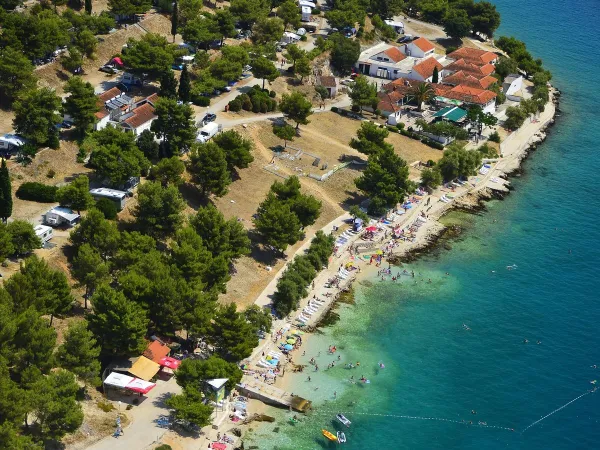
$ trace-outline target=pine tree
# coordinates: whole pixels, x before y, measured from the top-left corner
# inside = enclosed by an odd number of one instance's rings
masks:
[[[437,84],[439,81],[439,72],[437,66],[435,66],[433,71],[432,78],[432,83]]]
[[[226,306],[221,307],[215,316],[211,338],[220,356],[227,361],[236,362],[248,357],[252,352],[253,348],[258,344],[258,339],[255,328],[246,320],[244,315],[237,312],[235,303],[231,303]]]
[[[94,314],[89,316],[90,327],[102,347],[103,353],[107,354],[128,356],[137,354],[144,349],[144,337],[146,333],[148,321],[144,310],[136,303],[126,298],[122,292],[116,291],[108,285],[102,285],[96,291],[92,299]]]
[[[3,158],[0,168],[0,219],[5,223],[12,214],[12,190],[10,178],[7,166],[6,167],[6,162]]]
[[[186,103],[190,101],[190,95],[191,91],[189,73],[186,65],[185,64],[182,70],[180,79],[179,84],[179,88],[178,92],[179,98],[182,102]]]
[[[159,95],[161,98],[165,98],[176,99],[177,95],[177,81],[172,70],[167,70],[161,75],[160,82],[160,88]]]
[[[57,349],[56,358],[59,366],[72,372],[83,380],[92,384],[99,384],[100,364],[98,358],[100,354],[100,347],[96,345],[97,341],[94,338],[93,333],[89,331],[87,321],[83,321],[70,324],[66,333],[64,343]]]
[[[178,25],[178,3],[174,2],[172,15],[171,18],[171,33],[173,37],[173,42],[175,42],[175,37],[177,33]]]

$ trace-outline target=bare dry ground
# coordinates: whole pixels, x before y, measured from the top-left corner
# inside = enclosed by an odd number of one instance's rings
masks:
[[[261,122],[237,128],[242,134],[253,141],[255,146],[254,154],[255,160],[251,167],[240,171],[240,179],[232,184],[228,194],[215,202],[226,217],[238,217],[248,229],[252,229],[252,217],[274,181],[284,179],[263,169],[273,160],[281,176],[298,175],[305,192],[313,195],[323,203],[321,216],[315,225],[306,230],[308,235],[336,218],[360,197],[354,185],[354,179],[361,174],[361,166],[353,165],[339,171],[323,182],[307,177],[307,173],[322,175],[325,171],[313,166],[314,156],[320,158],[322,164],[326,162],[330,171],[338,162],[342,154],[365,157],[347,145],[360,126],[360,121],[345,118],[329,112],[311,116],[311,124],[301,127],[301,137],[296,138],[282,154],[282,158],[276,156],[275,150],[283,144],[281,140],[273,135],[271,122]],[[255,250],[251,256],[241,258],[236,264],[237,272],[227,284],[227,293],[219,298],[222,303],[234,302],[241,308],[251,304],[283,264],[284,260],[273,261],[271,253]],[[397,134],[391,134],[389,140],[394,146],[397,153],[409,163],[416,161],[438,160],[442,153],[420,143]],[[292,255],[302,243],[287,249],[286,254]],[[303,152],[299,159],[290,160],[289,156],[297,155],[299,149]],[[418,171],[414,170],[412,174],[418,177]],[[270,272],[266,265],[273,267]]]

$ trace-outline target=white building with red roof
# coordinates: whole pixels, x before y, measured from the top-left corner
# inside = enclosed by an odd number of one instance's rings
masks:
[[[425,58],[434,55],[435,46],[430,41],[423,37],[420,37],[415,40],[409,43],[402,46],[401,49],[405,55],[410,56],[417,58]]]

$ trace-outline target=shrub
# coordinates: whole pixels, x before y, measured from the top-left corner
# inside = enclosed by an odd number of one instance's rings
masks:
[[[23,184],[16,190],[16,195],[19,199],[39,202],[44,203],[52,203],[56,201],[56,195],[58,188],[54,186],[50,186],[36,182],[28,182]]]
[[[396,126],[398,129],[399,130],[404,130],[405,126],[405,123],[401,122],[396,125]]]
[[[314,15],[320,15],[321,11],[322,10],[318,7],[316,7],[312,9],[311,14]]]
[[[436,165],[435,161],[431,160],[428,160],[426,165],[428,166],[426,167],[434,167]]]
[[[354,112],[360,112],[360,106],[356,105],[352,105],[351,110]]]
[[[340,112],[339,111],[338,107],[334,106],[332,106],[331,109],[332,112],[336,113]]]
[[[235,112],[239,112],[242,108],[242,103],[238,96],[234,100],[230,101],[228,105],[229,107],[229,111]]]
[[[276,96],[276,92],[273,90],[272,89],[269,93],[269,97],[271,98],[275,98]]]
[[[374,113],[376,116],[380,116],[381,115],[381,111],[380,109],[376,109],[374,112]]]
[[[172,450],[172,448],[171,446],[166,444],[163,444],[155,448],[155,450]]]
[[[102,212],[105,218],[109,220],[112,220],[116,219],[118,211],[115,203],[107,198],[100,198],[96,200],[96,204],[95,206],[98,210]]]
[[[447,55],[457,50],[457,47],[455,46],[450,46],[446,48],[446,55]]]
[[[498,132],[496,131],[494,131],[489,137],[488,139],[493,142],[500,143],[500,136]]]
[[[200,95],[198,95],[193,98],[193,104],[197,106],[205,107],[210,105],[210,99],[211,98]]]
[[[398,128],[397,128],[393,126],[387,126],[388,131],[395,133],[399,133],[399,132]]]
[[[49,169],[46,174],[47,178],[54,178],[56,174],[56,173],[53,169]]]
[[[109,402],[102,401],[98,401],[97,405],[99,409],[100,409],[105,412],[109,412],[114,410],[115,409],[113,404]]]
[[[302,35],[300,39],[302,42],[303,42],[307,41],[307,37],[306,35]]]

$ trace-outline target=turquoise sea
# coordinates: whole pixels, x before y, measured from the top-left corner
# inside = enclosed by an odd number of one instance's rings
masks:
[[[500,34],[513,35],[527,42],[530,51],[554,73],[554,83],[563,93],[560,120],[545,143],[525,162],[523,176],[513,179],[514,191],[503,201],[490,202],[482,215],[453,214],[445,220],[463,224],[465,232],[449,246],[406,267],[422,275],[398,284],[376,282],[357,285],[356,305],[340,307],[341,320],[310,342],[312,347],[323,351],[318,359],[321,370],[298,378],[297,393],[314,400],[316,412],[295,426],[284,422],[289,413],[278,412],[279,421],[254,431],[246,445],[262,449],[316,449],[337,447],[320,436],[322,427],[334,432],[342,426],[332,420],[336,412],[344,412],[353,425],[345,430],[348,441],[342,448],[367,450],[502,449],[553,450],[600,449],[600,391],[584,395],[530,428],[526,427],[594,388],[590,381],[600,378],[600,291],[598,280],[600,261],[600,197],[598,193],[600,126],[598,115],[600,92],[596,85],[600,66],[600,11],[597,0],[495,1],[504,19]],[[336,344],[343,359],[334,369],[323,370],[335,358],[325,355],[330,344]],[[371,380],[370,384],[347,382],[351,375],[357,379],[363,375]],[[343,362],[361,362],[358,369],[343,369]],[[387,367],[378,369],[380,361]]]

